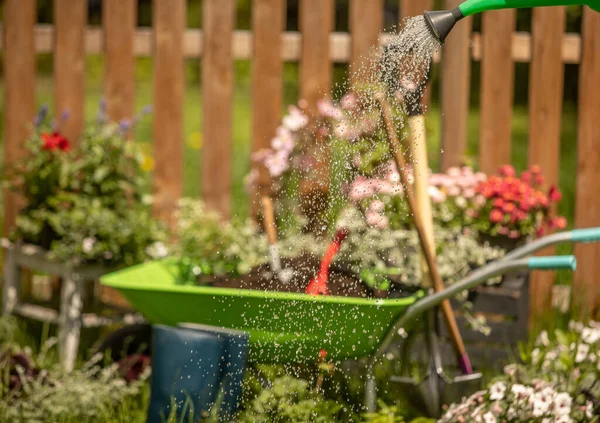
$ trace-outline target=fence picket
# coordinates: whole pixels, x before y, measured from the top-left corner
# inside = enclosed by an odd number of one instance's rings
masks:
[[[378,44],[378,39],[383,26],[383,14],[384,0],[350,0],[349,7],[349,25],[351,36],[351,61],[350,76],[353,83],[363,81],[368,77],[369,69],[370,49]]]
[[[443,153],[441,157],[442,169],[464,164],[467,145],[467,128],[469,108],[470,80],[470,40],[472,25],[472,17],[464,19],[455,27],[442,48],[442,68],[441,103],[443,112],[442,117],[442,143]],[[462,0],[446,0],[446,9],[452,9],[460,4]]]
[[[204,0],[203,30],[203,44],[204,54],[202,64],[203,118],[203,137],[205,141],[203,149],[202,184],[202,193],[207,206],[220,212],[224,218],[229,218],[231,213],[232,162],[232,107],[234,84],[232,47],[232,36],[235,25],[236,0]]]
[[[134,39],[137,27],[137,0],[103,0],[104,49],[105,59],[104,92],[108,116],[114,121],[132,118],[134,113],[135,89],[135,72]]]
[[[513,104],[514,70],[514,64],[511,59],[512,41],[512,36],[516,23],[516,12],[513,8],[487,12],[483,14],[481,76],[479,168],[482,172],[493,173],[501,166],[511,162],[511,125]]]
[[[35,63],[34,30],[36,14],[36,0],[6,0],[4,4],[3,53],[4,105],[3,122],[4,166],[9,166],[26,155],[24,148],[24,141],[30,134],[30,128],[35,112]],[[4,189],[4,201],[3,232],[5,237],[12,230],[17,213],[22,204],[20,199],[14,192]]]
[[[281,117],[281,113],[283,90],[283,63],[281,59],[282,43],[282,33],[285,28],[285,0],[253,0],[252,22],[254,37],[252,80],[252,151],[256,152],[264,148],[269,148],[271,140],[274,136]],[[263,192],[270,190],[270,179],[267,169],[259,166],[258,191]],[[255,211],[256,203],[252,197],[251,209]]]
[[[600,122],[600,98],[597,87],[600,76],[600,56],[597,49],[600,44],[600,14],[584,7],[582,28],[583,42],[582,62],[580,67],[578,141],[577,147],[578,157],[575,220],[575,226],[580,228],[600,226],[600,195],[598,171],[600,167],[600,131],[598,131],[598,122]],[[596,244],[576,245],[575,251],[578,261],[578,269],[574,276],[572,296],[575,308],[582,318],[589,317],[594,313],[599,319],[600,305],[600,286],[597,281],[600,259],[600,245]]]
[[[154,68],[154,108],[153,131],[155,166],[153,177],[154,199],[154,216],[174,225],[173,212],[183,191],[183,132],[184,80],[183,37],[186,19],[186,0],[172,0],[168,2],[160,0],[154,0],[153,6],[155,59]]]
[[[548,184],[558,185],[559,171],[560,137],[564,76],[564,66],[561,60],[561,42],[566,22],[565,8],[560,7],[534,8],[532,22],[532,61],[530,66],[529,89],[529,144],[528,163],[540,165]],[[546,315],[551,307],[554,272],[533,272],[530,284],[530,324],[535,325],[537,320]],[[555,250],[551,248],[541,252],[540,255],[551,255]]]
[[[54,13],[56,29],[55,36],[54,75],[55,117],[59,125],[60,130],[73,144],[77,143],[83,130],[84,122],[85,71],[84,33],[87,20],[87,3],[80,0],[56,0],[54,4]]]
[[[332,65],[329,52],[329,37],[333,28],[334,18],[334,0],[300,0],[300,29],[302,33],[302,46],[300,62],[300,96],[308,102],[309,107],[313,108],[318,100],[323,97],[329,95],[331,89],[332,73]]]

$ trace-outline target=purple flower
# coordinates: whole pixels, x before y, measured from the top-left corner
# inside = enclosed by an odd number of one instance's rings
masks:
[[[48,106],[44,104],[45,105],[42,105],[34,119],[34,124],[37,128],[38,127],[42,124],[46,117],[48,112]]]

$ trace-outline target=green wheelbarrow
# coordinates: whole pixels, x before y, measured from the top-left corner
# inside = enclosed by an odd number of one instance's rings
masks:
[[[412,324],[445,300],[485,282],[492,277],[514,271],[529,269],[534,270],[575,269],[576,262],[573,256],[523,258],[549,245],[567,242],[587,242],[600,241],[600,227],[559,233],[542,238],[513,251],[500,260],[476,270],[465,279],[436,294],[430,295],[420,291],[406,298],[392,299],[355,298],[246,290],[182,284],[177,278],[176,263],[168,260],[146,263],[109,274],[101,278],[102,284],[120,291],[131,304],[152,324],[176,325],[182,323],[196,323],[245,331],[251,336],[248,358],[249,363],[303,363],[315,362],[323,349],[331,361],[370,357],[366,382],[365,399],[367,410],[374,410],[376,401],[376,391],[373,367],[389,346],[397,333],[410,330]],[[439,379],[444,377],[440,368],[429,376]],[[430,383],[432,387],[440,383]]]

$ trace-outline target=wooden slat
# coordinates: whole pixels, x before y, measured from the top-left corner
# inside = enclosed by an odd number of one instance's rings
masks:
[[[35,52],[34,48],[35,0],[7,0],[4,2],[3,53],[4,104],[3,123],[4,165],[9,166],[27,154],[23,147],[25,139],[30,135],[30,128],[35,112]],[[13,228],[16,216],[21,204],[20,198],[10,191],[4,190],[4,208],[3,225],[4,235],[8,234]]]
[[[285,0],[253,0],[252,22],[254,35],[253,46],[252,93],[252,152],[265,148],[269,148],[271,140],[274,136],[281,117],[283,86],[282,78],[283,70],[283,64],[281,58],[273,51],[281,51],[282,45],[282,32],[285,27]],[[267,170],[261,167],[259,170],[258,191],[268,190],[270,186],[270,180]],[[253,198],[252,207],[254,211],[256,206]]]
[[[479,167],[481,171],[488,173],[496,172],[500,166],[511,162],[511,124],[513,103],[514,81],[514,63],[510,60],[512,44],[512,36],[516,23],[516,9],[511,9],[484,12],[483,20],[481,74],[480,133]]]
[[[529,143],[528,160],[530,164],[540,165],[548,184],[558,184],[559,173],[560,136],[564,77],[564,66],[561,60],[561,42],[566,22],[565,8],[561,7],[534,8],[532,22],[532,61],[530,66],[529,89]],[[530,284],[530,325],[534,325],[551,310],[554,272],[533,272]],[[555,250],[551,248],[540,253],[544,255],[552,255]]]
[[[103,7],[104,46],[105,58],[104,93],[107,105],[108,116],[114,121],[119,121],[133,116],[134,112],[135,68],[134,43],[137,21],[137,0],[103,0]]]
[[[332,32],[329,38],[329,51],[331,61],[335,63],[346,63],[350,61],[351,53],[351,38],[349,34],[344,32]],[[512,60],[517,63],[529,63],[531,55],[531,37],[529,33],[523,32],[515,32],[512,36]],[[251,31],[239,30],[233,33],[233,58],[241,60],[252,59],[252,52],[253,39]],[[283,38],[281,52],[282,61],[298,61],[301,56],[301,48],[302,38],[300,33],[289,31],[282,34]],[[564,34],[562,42],[562,60],[567,64],[579,64],[581,55],[581,38],[579,34],[573,33]],[[53,52],[54,26],[40,24],[35,27],[35,50],[37,54]],[[187,29],[184,35],[184,57],[189,58],[201,58],[203,53],[202,40],[202,30],[194,29]],[[142,27],[135,30],[134,43],[134,56],[139,57],[152,57],[152,29]],[[103,54],[104,35],[102,28],[88,27],[85,33],[85,51],[87,55]],[[471,56],[474,61],[479,61],[481,57],[481,34],[473,33],[470,43],[471,47]],[[380,45],[388,44],[390,37],[386,34],[381,34],[379,38]],[[434,63],[440,62],[441,54],[434,54]],[[0,51],[3,45],[0,41]]]
[[[350,76],[353,83],[363,81],[368,78],[370,74],[369,67],[372,66],[369,62],[372,53],[371,48],[378,45],[378,38],[383,26],[383,0],[350,0],[349,9],[349,26],[352,38],[351,45],[351,71]]]
[[[183,131],[184,79],[183,35],[185,28],[186,4],[185,0],[172,0],[168,2],[155,0],[153,4],[155,56],[154,81],[154,108],[153,131],[155,166],[153,175],[154,197],[154,211],[156,216],[166,221],[170,224],[174,224],[173,213],[176,203],[183,193]]]
[[[600,56],[597,51],[600,44],[600,14],[585,7],[582,26],[583,43],[582,60],[580,69],[579,92],[579,113],[577,150],[578,154],[575,226],[579,228],[594,227],[600,226],[600,180],[599,176],[600,162],[600,133],[598,126],[600,119],[600,95],[598,95],[598,83],[600,79]],[[600,287],[597,276],[600,271],[600,244],[583,244],[575,246],[575,251],[578,261],[578,267],[573,283],[573,290],[572,297],[575,303],[575,311],[579,313],[581,317],[593,317],[598,318],[600,303]]]
[[[467,144],[467,125],[469,108],[470,80],[470,39],[472,23],[472,18],[468,17],[462,20],[452,31],[445,42],[443,49],[441,99],[443,113],[442,118],[442,141],[443,153],[441,157],[442,170],[452,166],[464,164]],[[445,9],[451,9],[458,6],[461,2],[460,0],[446,0]]]
[[[334,0],[300,0],[300,27],[302,34],[302,47],[300,63],[300,96],[308,102],[310,108],[314,108],[317,100],[329,95],[331,90],[332,70],[332,64],[329,58],[329,37],[333,28],[334,12]]]
[[[218,211],[226,218],[230,217],[231,207],[232,167],[232,106],[234,87],[232,48],[232,36],[235,23],[235,0],[204,0],[204,14],[203,18],[204,38],[204,57],[202,62],[203,118],[203,136],[205,142],[203,152],[202,183],[203,197],[209,207]]]
[[[87,17],[87,2],[80,0],[56,0],[54,4],[54,16],[56,25],[55,38],[54,73],[55,117],[58,123],[60,132],[68,138],[72,144],[76,144],[83,131],[84,121],[85,75],[85,61],[84,36]]]
[[[406,18],[416,16],[423,15],[424,11],[432,9],[433,4],[433,0],[400,0],[400,25]],[[423,93],[422,102],[425,105],[429,105],[431,102],[431,93],[430,84],[427,85]]]

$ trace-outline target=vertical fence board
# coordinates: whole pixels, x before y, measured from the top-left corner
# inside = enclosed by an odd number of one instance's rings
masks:
[[[153,4],[154,34],[154,110],[153,131],[155,166],[153,176],[154,198],[154,211],[156,216],[171,224],[174,223],[172,213],[183,191],[183,130],[184,80],[183,33],[185,29],[186,0],[172,0],[168,2],[161,0],[155,0]]]
[[[282,49],[282,32],[285,28],[285,0],[254,0],[252,13],[253,39],[252,98],[252,151],[255,152],[270,147],[270,142],[274,135],[280,120],[283,90],[283,64],[279,53]],[[270,189],[270,179],[267,169],[259,167],[258,192]],[[254,211],[256,206],[254,201],[251,206]]]
[[[332,73],[332,64],[329,58],[329,36],[333,28],[334,18],[334,0],[300,0],[300,29],[302,33],[302,47],[300,63],[300,96],[308,102],[309,107],[313,108],[318,100],[323,97],[329,95],[331,89]]]
[[[203,159],[202,190],[207,206],[220,212],[225,218],[229,218],[231,212],[232,162],[232,105],[234,85],[233,70],[232,45],[233,32],[235,23],[235,0],[204,0],[203,33],[203,48],[204,52],[202,64],[203,116],[203,137],[206,141],[203,151]]]
[[[135,72],[134,37],[137,24],[137,0],[103,0],[103,7],[104,46],[105,58],[104,92],[108,115],[112,121],[118,121],[132,117],[134,113],[135,89]]]
[[[467,144],[468,115],[469,111],[470,77],[471,62],[470,57],[470,39],[473,19],[469,17],[462,20],[452,31],[445,42],[442,51],[442,69],[441,104],[443,112],[442,119],[442,146],[444,152],[441,157],[442,170],[452,166],[464,164]],[[462,0],[446,0],[445,9],[451,9],[458,6]]]
[[[350,76],[353,83],[363,81],[368,78],[369,74],[370,58],[370,51],[372,47],[378,44],[378,37],[383,25],[383,14],[384,0],[350,0],[349,9],[349,25],[351,36],[351,71]]]
[[[532,58],[530,67],[529,90],[529,144],[528,163],[540,165],[548,184],[558,184],[559,172],[560,137],[564,78],[564,66],[561,59],[562,39],[566,22],[565,8],[561,7],[534,8],[532,22]],[[530,284],[530,324],[534,324],[551,310],[552,292],[554,272],[533,272]],[[551,248],[539,253],[543,255],[551,255],[555,250]]]
[[[3,133],[4,165],[9,166],[26,155],[23,143],[30,133],[30,127],[35,111],[35,62],[34,29],[36,14],[36,0],[5,0],[4,7],[3,38],[4,94]],[[4,207],[3,232],[5,236],[12,230],[16,216],[21,204],[18,196],[6,189],[4,189]]]
[[[600,56],[597,51],[600,44],[600,14],[584,7],[582,30],[583,42],[582,59],[580,69],[579,94],[578,155],[575,226],[581,228],[600,226],[600,179],[598,171],[600,167],[600,132],[597,127],[600,120],[600,97],[598,93],[598,83],[600,79]],[[575,274],[572,293],[575,309],[582,318],[590,317],[591,313],[595,313],[597,319],[600,305],[600,285],[597,280],[597,276],[600,270],[600,246],[596,244],[585,244],[575,246],[575,251],[578,261],[578,269]]]
[[[424,11],[432,9],[433,5],[433,0],[400,0],[400,24],[402,24],[403,20],[409,17],[423,15]],[[429,105],[431,102],[431,84],[427,84],[427,85],[423,93],[422,103],[425,105]]]
[[[84,120],[85,76],[85,63],[84,36],[87,17],[87,2],[80,0],[55,0],[54,5],[55,28],[54,81],[55,105],[55,116],[60,130],[73,144],[77,142],[83,130]]]
[[[480,131],[479,164],[480,170],[487,173],[496,172],[501,165],[511,162],[511,127],[514,85],[514,64],[512,60],[512,36],[516,23],[516,10],[511,9],[492,11],[483,13],[481,73]]]

